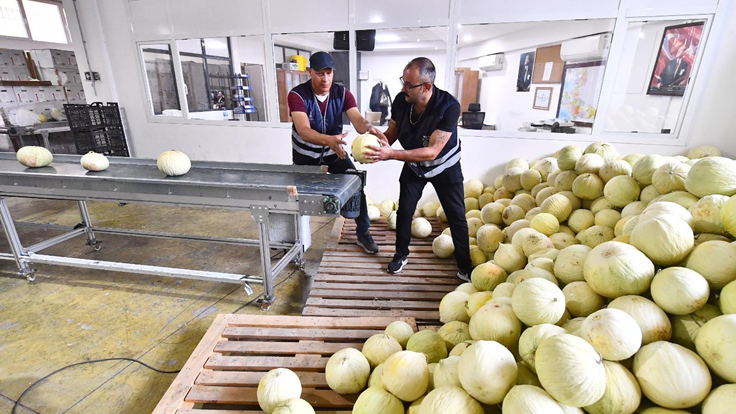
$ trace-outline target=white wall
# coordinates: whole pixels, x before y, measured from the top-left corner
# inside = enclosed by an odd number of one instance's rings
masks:
[[[505,61],[503,69],[499,71],[488,71],[482,75],[479,99],[481,110],[486,113],[484,124],[495,125],[498,131],[515,131],[526,122],[534,122],[545,119],[555,118],[561,86],[561,83],[549,84],[531,84],[529,92],[517,92],[516,88],[518,73],[518,68],[521,54],[535,51],[537,48],[529,48],[505,53],[504,57]],[[550,110],[533,109],[534,95],[537,87],[552,87],[553,91],[550,101]],[[468,60],[460,63],[464,66]]]
[[[99,14],[86,15],[90,8],[86,6],[95,0],[78,0],[83,21],[98,21],[99,31],[85,32],[94,62],[102,59],[97,51],[103,49],[108,52],[111,78],[103,78],[103,83],[114,79],[116,87],[114,98],[127,112],[130,136],[136,156],[150,158],[173,148],[186,152],[193,160],[216,160],[250,162],[290,163],[290,132],[288,127],[191,124],[175,124],[147,122],[144,84],[128,12],[124,0],[97,0]],[[736,101],[730,96],[736,85],[732,72],[736,61],[736,13],[731,12],[726,30],[720,35],[719,44],[714,38],[708,42],[717,48],[719,61],[702,85],[705,94],[701,105],[692,108],[697,117],[688,147],[707,143],[719,146],[727,156],[736,157],[736,143],[730,119],[736,111]],[[536,159],[553,154],[560,147],[571,143],[587,145],[581,141],[570,142],[547,136],[531,139],[466,136],[462,138],[463,152],[463,167],[466,178],[477,177],[489,183],[501,170],[502,166],[509,158],[520,157]],[[365,167],[369,172],[367,193],[374,199],[398,197],[398,175],[402,164],[394,161]],[[642,153],[679,154],[687,151],[682,146],[660,146],[641,144],[617,144],[620,153]],[[66,6],[72,0],[64,0]],[[433,193],[426,191],[427,198]]]
[[[231,39],[233,54],[237,53],[237,59],[234,59],[233,65],[240,69],[240,63],[255,64],[265,65],[265,55],[262,37],[258,36],[256,37],[239,37]]]
[[[400,92],[402,87],[399,78],[402,76],[403,70],[407,63],[413,59],[421,56],[429,58],[434,63],[436,70],[436,85],[440,88],[444,88],[444,79],[446,67],[445,51],[402,51],[382,52],[378,51],[368,52],[361,52],[360,57],[360,63],[361,71],[369,71],[369,80],[365,81],[358,81],[361,89],[361,97],[359,105],[362,114],[369,110],[369,102],[373,86],[381,79],[387,86],[391,95],[392,100]]]

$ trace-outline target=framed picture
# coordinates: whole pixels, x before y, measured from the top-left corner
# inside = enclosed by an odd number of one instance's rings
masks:
[[[520,56],[520,60],[517,81],[517,92],[528,92],[530,89],[530,85],[532,81],[532,77],[534,68],[535,52],[530,52],[526,53],[522,53]]]
[[[602,85],[605,66],[605,61],[598,61],[575,64],[566,64],[563,76],[557,112],[557,117],[569,120],[582,127],[592,127],[596,113]]]
[[[697,22],[665,27],[648,88],[647,94],[658,95],[683,96],[689,80],[692,67],[696,57],[703,30],[703,22]]]
[[[535,90],[535,94],[534,98],[533,109],[545,110],[549,110],[553,87],[537,87]]]

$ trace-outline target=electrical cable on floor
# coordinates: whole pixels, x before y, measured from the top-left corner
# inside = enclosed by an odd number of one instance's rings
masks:
[[[16,410],[19,405],[23,397],[35,387],[47,379],[56,374],[73,367],[83,365],[102,362],[117,361],[128,361],[140,364],[147,368],[159,373],[168,374],[175,374],[180,372],[180,370],[168,371],[155,368],[139,360],[125,357],[119,357],[115,358],[109,358],[85,361],[71,364],[56,370],[36,381],[27,388],[23,392],[16,401],[10,414],[16,414]],[[260,294],[231,313],[235,313],[250,305],[260,298],[264,294]],[[274,286],[274,289],[289,279],[297,271],[295,270],[285,278]],[[272,260],[280,254],[286,254],[282,251],[275,254],[271,257]]]
[[[115,361],[128,361],[140,364],[147,368],[159,373],[170,374],[180,373],[180,370],[168,371],[155,368],[137,359],[124,357],[119,357],[115,358],[111,358],[92,360],[80,362],[68,365],[54,371],[31,384],[20,396],[16,401],[10,414],[16,414],[16,410],[19,405],[23,397],[35,387],[50,377],[56,374],[73,367],[83,365],[102,362]]]

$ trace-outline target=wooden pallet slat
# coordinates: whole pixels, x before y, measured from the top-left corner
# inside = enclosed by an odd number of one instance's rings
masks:
[[[351,340],[360,339],[364,340],[375,334],[380,333],[384,329],[344,329],[340,330],[330,329],[304,329],[282,328],[272,328],[228,327],[223,330],[222,337],[230,339],[247,338],[251,339],[272,340],[342,340],[349,339]]]
[[[381,299],[365,300],[360,300],[354,299],[350,300],[340,299],[326,299],[310,297],[307,301],[306,306],[318,306],[345,309],[358,309],[381,310],[393,309],[398,310],[433,310],[438,308],[434,301],[418,301],[396,300],[385,300]]]
[[[362,350],[363,343],[359,342],[350,343],[342,342],[327,343],[325,342],[272,342],[265,348],[262,341],[238,341],[222,340],[216,344],[213,352],[250,355],[306,355],[310,354],[323,355],[331,355],[344,348],[350,347]]]
[[[220,386],[236,386],[257,387],[261,379],[267,372],[233,371],[226,371],[204,370],[198,377],[195,383],[197,385]],[[310,388],[326,388],[328,387],[324,373],[318,372],[307,372],[297,371],[296,374],[298,376],[303,387]]]
[[[311,297],[327,298],[334,299],[345,299],[356,298],[367,299],[420,300],[440,300],[445,296],[446,292],[418,292],[396,291],[371,291],[349,290],[313,289],[312,289],[310,293]]]
[[[201,404],[228,404],[257,405],[257,388],[227,387],[214,387],[210,386],[194,385],[191,389],[187,397],[188,401]],[[351,408],[358,397],[353,395],[347,396],[338,394],[330,390],[304,388],[302,392],[301,398],[308,402],[315,408],[321,407],[342,408]]]
[[[447,278],[408,276],[393,276],[389,275],[370,279],[370,283],[381,284],[396,284],[400,285],[407,284],[440,284],[449,285],[455,287],[459,284],[459,279],[446,277]],[[324,282],[353,282],[358,283],[365,282],[366,278],[363,276],[351,275],[341,275],[319,274],[312,280]]]
[[[329,358],[325,358],[313,355],[294,357],[275,357],[271,356],[265,357],[225,356],[215,354],[208,359],[204,366],[205,369],[218,370],[263,371],[267,371],[278,368],[286,368],[301,371],[317,371],[324,370]],[[268,346],[266,343],[261,346]]]
[[[439,320],[439,311],[405,310],[385,310],[363,309],[342,309],[308,306],[304,306],[303,315],[314,316],[345,317],[353,318],[358,317],[373,316],[377,315],[385,317],[413,317],[419,320]]]
[[[312,290],[341,290],[364,291],[391,292],[437,292],[448,293],[455,289],[455,285],[444,285],[440,284],[434,285],[408,284],[397,285],[389,284],[359,283],[349,283],[327,282],[314,281],[312,284]]]

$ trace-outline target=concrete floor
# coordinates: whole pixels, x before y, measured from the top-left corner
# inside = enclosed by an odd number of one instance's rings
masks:
[[[86,360],[119,357],[136,358],[162,370],[176,370],[182,367],[218,313],[263,313],[256,304],[242,306],[262,292],[260,286],[254,284],[254,294],[248,297],[239,285],[51,266],[37,266],[37,278],[33,283],[19,278],[14,262],[2,260],[0,264],[0,413],[9,413],[15,401],[29,385],[58,368]],[[36,387],[22,399],[22,407],[16,412],[49,414],[60,413],[133,414],[150,413],[176,375],[156,373],[136,363],[115,361],[83,365],[57,374]],[[47,249],[44,253],[86,258],[240,273],[260,273],[258,248],[100,234],[102,249],[97,253],[84,244],[84,236]],[[257,230],[247,212],[134,205],[119,206],[109,203],[88,203],[94,225],[204,235],[257,238]],[[278,277],[277,301],[267,314],[300,314],[309,290],[310,277],[315,274],[334,221],[326,218],[311,218],[312,246],[307,253],[307,269],[303,273],[290,264]],[[11,213],[16,221],[49,224],[74,225],[80,222],[76,202],[8,199]],[[18,226],[22,243],[27,246],[60,233],[49,228]],[[6,240],[2,236],[0,251],[9,252]]]

